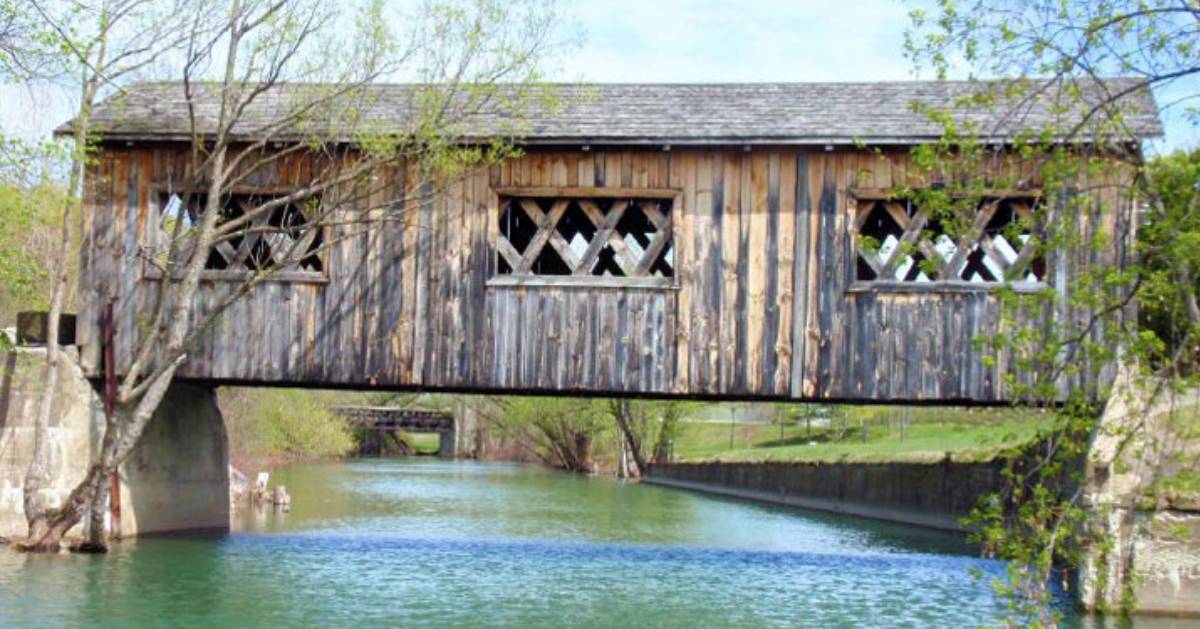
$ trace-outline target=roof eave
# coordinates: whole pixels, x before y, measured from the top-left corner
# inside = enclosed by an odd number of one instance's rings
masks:
[[[517,139],[517,143],[524,146],[594,146],[681,147],[708,146],[734,147],[789,146],[907,146],[933,143],[943,140],[943,135],[887,135],[850,137],[842,135],[780,136],[558,136],[536,135]],[[145,133],[113,132],[101,134],[101,140],[107,142],[190,142],[193,135],[176,133]],[[1016,138],[1010,135],[982,136],[977,139],[986,144],[1012,144]],[[1135,142],[1165,137],[1160,129],[1135,134],[1124,141]],[[461,144],[485,144],[495,139],[482,136],[461,137]],[[75,131],[69,123],[54,129],[54,136],[69,136]],[[299,136],[279,136],[270,141],[284,143],[312,139]],[[330,138],[330,142],[336,144],[352,144],[356,139],[344,136]],[[259,141],[259,136],[233,136],[235,142]],[[1081,137],[1069,141],[1073,143],[1087,144],[1091,138]],[[1055,141],[1066,141],[1060,137]]]

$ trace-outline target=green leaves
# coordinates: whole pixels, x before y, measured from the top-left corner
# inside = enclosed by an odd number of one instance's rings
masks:
[[[61,190],[50,184],[28,186],[20,184],[0,183],[0,251],[0,326],[9,324],[19,310],[46,309],[49,295],[49,274],[51,266],[51,255],[57,239],[57,225],[64,204]]]

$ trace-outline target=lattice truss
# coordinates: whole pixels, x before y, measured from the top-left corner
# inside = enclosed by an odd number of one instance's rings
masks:
[[[1046,264],[1039,254],[1033,230],[1036,199],[1023,197],[986,199],[981,202],[969,224],[952,235],[928,209],[917,208],[912,202],[903,200],[860,200],[852,229],[858,241],[856,279],[862,281],[934,282],[943,281],[1037,283],[1046,280]]]
[[[322,231],[319,226],[311,225],[307,216],[312,210],[295,203],[288,203],[257,215],[237,230],[233,237],[217,244],[207,258],[205,268],[209,270],[253,271],[267,270],[291,272],[323,273],[324,264],[321,254],[324,243]],[[196,222],[205,205],[205,195],[188,194],[186,203],[179,195],[171,194],[161,203],[162,215],[159,225],[159,243],[168,243],[176,221],[183,221],[185,230]],[[220,223],[236,219],[270,201],[271,197],[258,194],[233,194],[226,197],[221,207]]]
[[[502,197],[500,205],[500,227],[497,242],[499,275],[560,275],[626,277],[674,277],[671,199],[538,198]]]

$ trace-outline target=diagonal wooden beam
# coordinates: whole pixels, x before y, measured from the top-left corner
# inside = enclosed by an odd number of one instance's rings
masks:
[[[903,232],[895,249],[886,261],[882,261],[882,269],[877,269],[877,273],[890,278],[899,264],[907,255],[904,250],[915,244],[920,240],[930,213],[929,209],[921,208],[912,218]]]
[[[638,258],[632,252],[621,236],[616,230],[610,232],[608,244],[614,252],[614,261],[621,269],[626,276],[632,276],[638,264]]]
[[[868,250],[863,249],[858,252],[859,257],[876,273],[876,279],[892,279],[892,274],[886,271],[888,266],[876,253]]]
[[[226,261],[227,267],[233,267],[233,260],[238,256],[238,251],[227,241],[220,241],[214,248],[222,257]]]
[[[656,261],[664,248],[672,240],[672,221],[668,215],[659,227],[652,241],[643,252],[642,257],[635,267],[634,274],[639,276],[648,274],[650,269]]]
[[[574,275],[590,275],[600,252],[609,239],[627,206],[616,202],[606,215],[602,213],[594,202],[589,200],[579,200],[578,204],[580,208],[597,229],[587,248],[580,257],[579,264],[574,271]]]
[[[642,211],[650,222],[654,225],[657,230],[662,231],[667,230],[670,223],[670,212],[662,212],[662,206],[667,202],[662,200],[654,201],[641,200],[643,201],[635,201],[635,205]]]
[[[973,247],[981,238],[984,229],[994,214],[999,205],[999,200],[993,200],[988,202],[976,213],[970,229],[967,234],[962,234],[956,242],[956,252],[941,270],[939,274],[939,279],[958,279]]]
[[[559,200],[554,203],[550,211],[544,214],[537,208],[537,213],[540,217],[538,231],[528,244],[518,266],[514,269],[516,273],[529,273],[534,263],[554,231],[556,224],[568,207],[569,201],[565,200]],[[522,207],[526,208],[526,201],[522,200]]]
[[[558,231],[557,228],[552,228],[548,242],[556,251],[574,274],[580,265],[580,259],[570,245]]]
[[[1036,236],[1032,236],[1021,248],[1016,259],[1006,270],[1005,275],[1006,279],[1010,281],[1016,281],[1021,280],[1027,269],[1035,257],[1038,247],[1038,240]],[[1038,281],[1045,281],[1047,277],[1038,277]]]
[[[905,206],[898,202],[893,201],[883,202],[884,208],[902,230],[908,231],[911,223],[911,219]]]
[[[496,240],[498,253],[504,258],[514,273],[521,261],[522,256],[509,241],[504,235],[498,235]]]

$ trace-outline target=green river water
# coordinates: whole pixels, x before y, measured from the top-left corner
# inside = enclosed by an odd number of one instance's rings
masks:
[[[225,536],[153,538],[119,544],[107,557],[27,556],[0,550],[0,626],[276,627],[295,626],[555,626],[572,627],[845,626],[971,627],[996,621],[1001,607],[986,584],[971,575],[971,567],[999,575],[1001,563],[977,559],[958,536],[858,519],[767,506],[603,478],[585,478],[514,465],[432,461],[366,460],[345,463],[296,466],[275,472],[272,481],[287,485],[295,503],[289,514],[247,508],[236,515],[233,533]]]

